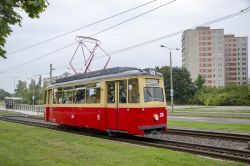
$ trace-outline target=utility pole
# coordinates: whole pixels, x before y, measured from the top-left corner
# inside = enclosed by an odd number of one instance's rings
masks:
[[[16,81],[15,83],[16,78],[19,78],[16,76],[11,76],[12,79],[13,77],[14,83],[14,97],[16,97]]]
[[[54,69],[52,68],[52,64],[50,64],[50,73],[49,71],[50,75],[50,79],[49,77],[50,81],[50,85],[52,82],[52,71],[56,69]]]
[[[34,111],[35,97],[34,93],[35,87],[35,82],[32,78],[33,83],[32,94],[32,101],[33,111]]]
[[[172,60],[171,49],[169,53],[170,53],[170,83],[171,89],[170,90],[171,104],[171,110],[173,113],[174,109],[174,100],[173,102],[174,98],[173,100],[174,94],[173,85],[173,81],[172,66]]]
[[[50,85],[52,82],[52,64],[50,64]]]

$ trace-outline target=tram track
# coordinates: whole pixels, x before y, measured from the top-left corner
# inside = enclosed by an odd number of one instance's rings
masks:
[[[210,138],[221,139],[237,141],[247,142],[250,141],[250,135],[248,134],[229,133],[222,132],[206,131],[199,130],[183,129],[172,128],[168,128],[166,133],[169,134],[185,135],[190,136],[194,136]]]
[[[66,128],[56,124],[48,122],[44,122],[42,118],[27,116],[8,116],[4,117],[0,117],[0,120],[5,121],[28,125],[33,126],[51,129],[61,131],[90,136],[111,140],[116,141],[129,143],[146,146],[169,149],[174,150],[187,152],[217,158],[225,159],[242,162],[246,163],[250,163],[250,151],[248,150],[231,149],[227,148],[217,147],[205,145],[195,144],[183,142],[176,141],[172,141],[159,139],[143,137],[127,135],[118,135],[111,137],[104,134],[92,134],[83,129],[74,127]]]

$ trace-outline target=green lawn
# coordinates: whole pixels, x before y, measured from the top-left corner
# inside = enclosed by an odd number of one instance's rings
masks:
[[[0,100],[0,107],[3,107],[4,105],[4,101]]]
[[[250,134],[250,124],[230,124],[218,123],[202,122],[198,122],[184,121],[168,120],[168,127],[188,128],[200,129],[213,130],[221,131],[234,132],[239,132],[246,133]]]
[[[20,115],[20,113],[8,111],[4,110],[0,110],[0,117],[3,116],[9,116],[16,115]]]
[[[135,166],[144,165],[153,165],[151,166],[160,165],[203,165],[201,166],[212,165],[243,165],[245,164],[228,161],[217,160],[190,154],[168,150],[134,145],[95,138],[68,133],[33,127],[6,122],[0,122],[0,166],[15,165],[22,165],[27,166],[32,165],[46,165],[44,166],[53,165],[76,165],[74,166],[83,165],[137,165]]]

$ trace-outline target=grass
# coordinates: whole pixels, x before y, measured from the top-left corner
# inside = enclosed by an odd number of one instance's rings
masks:
[[[182,121],[168,120],[168,127],[188,128],[200,129],[213,130],[220,131],[233,132],[237,132],[246,133],[250,134],[250,124],[232,124],[216,123],[204,122],[200,122]]]
[[[4,101],[0,100],[0,107],[3,107],[4,105]]]
[[[0,108],[0,117],[3,116],[7,116],[20,115],[20,113],[8,111],[6,110],[1,110]]]
[[[153,165],[151,166],[160,165],[200,165],[204,166],[209,165],[219,165],[223,166],[238,165],[243,165],[245,164],[228,161],[217,160],[190,154],[162,149],[134,145],[95,138],[68,133],[39,128],[6,122],[0,122],[0,160],[1,166],[22,165],[28,166],[31,165],[39,165],[37,166],[48,165],[71,165],[75,166],[82,165],[137,165],[135,166],[144,165]]]

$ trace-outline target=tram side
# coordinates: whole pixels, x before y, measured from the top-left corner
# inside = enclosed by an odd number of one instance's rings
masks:
[[[46,89],[45,108],[45,121],[48,121],[60,124],[88,128],[97,129],[102,131],[121,132],[137,135],[144,135],[145,132],[149,132],[153,130],[161,131],[165,131],[166,125],[167,115],[163,81],[162,77],[156,76],[136,76],[131,77],[117,78],[86,82],[79,82],[72,84],[66,83],[51,86]]]

